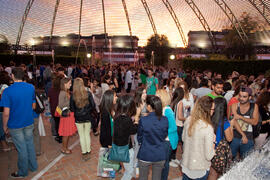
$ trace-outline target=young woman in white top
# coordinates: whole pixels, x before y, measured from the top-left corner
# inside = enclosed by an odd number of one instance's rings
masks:
[[[183,111],[183,103],[182,101],[184,97],[184,92],[183,88],[179,87],[177,88],[176,88],[173,94],[172,99],[171,105],[170,105],[175,114],[175,119],[177,127],[178,139],[181,145],[181,151],[182,149],[182,139],[183,125],[184,125],[183,121],[179,120],[180,119],[183,112],[179,112],[182,111]],[[170,158],[170,166],[175,167],[177,167],[180,163],[180,161],[176,159],[176,155],[177,149],[176,149],[172,151]]]
[[[211,116],[214,111],[214,104],[213,99],[207,96],[198,99],[195,105],[190,117],[185,121],[184,126],[183,134],[182,136],[184,144],[183,145],[183,154],[181,163],[183,175],[183,180],[198,179],[203,180],[207,180],[209,172],[211,165],[211,160],[215,154],[215,143],[216,139],[213,127],[211,121]]]

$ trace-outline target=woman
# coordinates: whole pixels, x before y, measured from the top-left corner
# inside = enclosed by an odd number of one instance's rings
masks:
[[[2,150],[5,152],[7,152],[11,150],[11,149],[8,145],[6,141],[6,138],[5,133],[3,127],[3,122],[2,117],[3,109],[4,108],[0,107],[0,141],[2,146]],[[4,90],[10,85],[11,79],[10,77],[6,71],[1,71],[0,74],[0,102],[1,100],[1,96]]]
[[[114,112],[114,107],[116,103],[117,97],[115,92],[111,90],[107,90],[104,94],[100,105],[101,122],[100,131],[100,143],[102,148],[109,148],[112,144],[113,124],[113,118],[115,111]]]
[[[195,105],[190,117],[185,121],[184,126],[183,134],[182,136],[184,144],[183,147],[183,154],[181,163],[183,175],[183,180],[198,179],[202,180],[206,180],[208,176],[211,164],[211,160],[215,154],[215,145],[214,143],[216,138],[215,136],[213,127],[211,121],[211,116],[214,111],[214,106],[213,99],[207,96],[198,99]]]
[[[178,141],[182,143],[182,139],[183,127],[184,124],[183,121],[179,120],[180,119],[182,114],[183,114],[182,111],[183,104],[182,100],[184,97],[184,92],[183,88],[179,87],[180,88],[176,88],[173,94],[171,105],[171,107],[174,111],[175,115],[175,119],[177,128],[178,137]],[[176,149],[172,151],[170,159],[171,159],[170,166],[175,167],[177,167],[180,163],[180,161],[176,159],[176,157],[177,147]],[[181,148],[182,150],[182,145]]]
[[[150,166],[152,166],[152,180],[161,180],[161,175],[165,162],[167,158],[167,152],[166,148],[165,139],[168,134],[168,121],[166,117],[162,116],[162,104],[161,100],[157,96],[149,95],[146,99],[146,103],[149,114],[141,118],[139,122],[138,133],[138,140],[140,147],[138,155],[139,163],[138,162],[139,168],[139,180],[147,180]]]
[[[175,89],[174,86],[175,82],[175,78],[169,78],[167,81],[167,85],[164,86],[164,89],[170,94],[171,98]]]
[[[226,99],[221,97],[219,97],[214,100],[215,106],[215,107],[214,113],[211,119],[216,137],[215,145],[216,147],[218,146],[220,141],[224,139],[226,139],[227,142],[231,142],[233,138],[233,130],[231,125],[227,118],[227,106]],[[212,164],[209,175],[208,180],[216,180],[221,174],[218,173],[215,168],[214,164]],[[232,152],[227,152],[230,153]]]
[[[260,148],[262,147],[265,142],[267,137],[269,137],[270,129],[270,92],[265,91],[260,94],[257,100],[257,103],[259,107],[260,116],[262,120],[262,123],[260,132],[259,136],[255,139],[255,147],[259,149]]]
[[[134,99],[136,106],[137,111],[140,111],[140,116],[144,116],[147,112],[145,104],[147,94],[146,93],[146,89],[142,87],[141,87],[136,90]]]
[[[118,98],[117,102],[117,106],[116,113],[114,117],[113,139],[113,143],[118,146],[124,146],[129,144],[129,157],[130,161],[127,163],[123,163],[124,168],[125,170],[123,175],[121,179],[124,180],[131,180],[133,176],[134,172],[134,166],[133,168],[134,160],[134,151],[133,146],[131,140],[131,135],[137,134],[137,130],[138,124],[139,119],[137,119],[133,122],[131,118],[133,116],[136,114],[136,106],[132,96],[128,95],[125,95]]]
[[[190,116],[190,112],[192,111],[194,104],[194,100],[193,95],[189,92],[187,83],[184,81],[183,81],[178,84],[178,86],[183,88],[184,92],[184,97],[182,101],[182,106],[181,104],[179,108],[183,110],[179,111],[183,113],[180,116],[179,120],[183,121],[187,120],[185,119]]]
[[[68,147],[69,136],[73,135],[77,130],[75,123],[74,113],[72,112],[70,112],[68,117],[60,117],[59,131],[58,132],[60,136],[64,136],[62,138],[62,147],[61,152],[64,154],[71,154],[72,152]],[[70,95],[69,90],[71,86],[71,80],[68,78],[64,78],[62,79],[61,80],[61,85],[60,83],[61,90],[59,94],[58,107],[61,109],[67,108],[70,109]]]
[[[80,78],[76,78],[74,81],[73,89],[73,93],[70,99],[70,108],[72,112],[74,112],[75,119],[75,123],[78,130],[79,135],[82,154],[82,159],[86,162],[89,158],[90,160],[91,145],[90,132],[92,119],[91,112],[95,108],[95,104],[92,95],[93,94],[86,90],[83,80]]]
[[[105,75],[103,78],[103,82],[101,83],[102,95],[102,97],[104,93],[108,90],[113,89],[111,88],[110,87],[110,79],[109,75]]]
[[[62,143],[62,138],[58,133],[59,129],[60,117],[56,117],[55,114],[55,110],[58,104],[59,95],[61,88],[60,89],[61,79],[65,76],[61,75],[58,75],[54,74],[53,77],[52,84],[52,88],[49,89],[48,94],[48,99],[50,106],[50,111],[53,119],[52,120],[52,132],[53,132],[57,133],[54,135],[56,135],[55,139],[58,143]]]
[[[119,89],[117,88],[119,87],[117,79],[113,73],[112,69],[111,71],[110,69],[107,73],[108,77],[109,75],[110,83],[108,83],[113,85],[115,89]]]
[[[156,94],[161,100],[162,102],[163,114],[166,118],[167,116],[169,126],[168,131],[168,136],[165,141],[167,146],[167,156],[164,169],[163,168],[162,175],[162,180],[166,180],[168,179],[169,169],[169,163],[170,159],[171,151],[176,149],[178,144],[178,139],[177,128],[175,119],[175,115],[173,111],[170,106],[171,100],[169,93],[165,90],[163,89],[159,89]]]

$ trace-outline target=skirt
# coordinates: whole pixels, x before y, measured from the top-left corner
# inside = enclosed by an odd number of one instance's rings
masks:
[[[76,134],[77,128],[75,124],[75,121],[74,112],[71,112],[69,117],[60,117],[59,131],[58,129],[59,136],[70,136],[74,134],[75,132]]]

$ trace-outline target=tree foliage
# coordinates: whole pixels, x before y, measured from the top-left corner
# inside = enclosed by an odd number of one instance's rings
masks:
[[[248,36],[248,40],[244,43],[243,42],[239,36],[237,31],[235,27],[232,25],[228,28],[228,33],[225,37],[226,49],[226,56],[231,59],[245,59],[254,58],[255,56],[255,52],[254,43],[255,41],[254,32],[260,29],[259,22],[259,21],[254,18],[248,13],[244,12],[240,17],[238,20],[247,36]]]
[[[166,65],[168,62],[168,55],[170,50],[169,46],[169,42],[167,36],[163,35],[160,35],[156,34],[158,35],[153,35],[147,40],[147,44],[145,48],[145,56],[146,60],[150,63],[152,63],[154,57],[154,66],[155,65]],[[153,58],[152,55],[152,50],[154,54],[154,56]]]

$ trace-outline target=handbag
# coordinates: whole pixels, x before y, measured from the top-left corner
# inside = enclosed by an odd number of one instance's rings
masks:
[[[230,167],[232,163],[232,154],[231,149],[228,143],[225,139],[222,139],[219,143],[216,149],[216,155],[212,158],[211,163],[212,168],[216,170],[219,174],[222,174],[226,172]]]
[[[62,109],[58,106],[57,105],[54,116],[57,117],[68,117],[70,112],[68,107],[65,107]]]
[[[113,171],[116,172],[120,169],[120,163],[118,162],[108,160],[109,151],[108,153],[108,151],[106,152],[99,157],[98,169],[97,167],[98,171],[99,170],[97,174],[98,176],[105,177],[112,177],[113,175],[112,173]]]
[[[127,145],[123,146],[118,146],[113,143],[112,146],[112,148],[110,148],[109,153],[108,159],[112,161],[121,162],[125,162],[129,163],[130,162],[129,153],[129,142]]]

